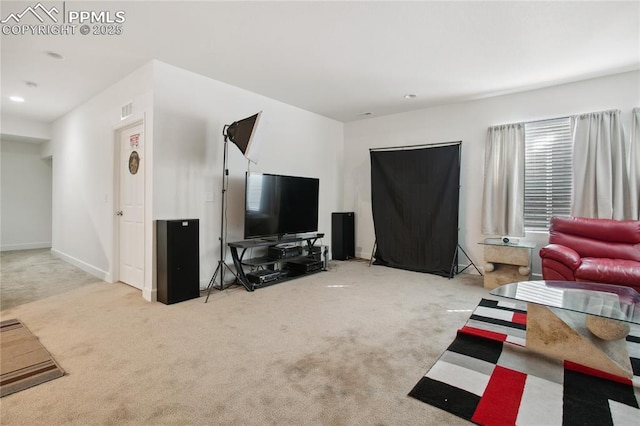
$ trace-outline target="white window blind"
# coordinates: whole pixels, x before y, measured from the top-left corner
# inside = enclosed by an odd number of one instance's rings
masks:
[[[525,229],[534,230],[548,230],[551,216],[570,216],[572,188],[572,137],[571,118],[560,118],[556,119],[525,123],[525,186],[524,219]]]

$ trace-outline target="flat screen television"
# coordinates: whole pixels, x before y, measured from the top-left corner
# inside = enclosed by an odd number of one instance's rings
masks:
[[[264,237],[279,237],[289,234],[294,234],[317,231],[318,223],[319,179],[315,178],[301,177],[259,173],[246,173],[245,198],[244,239]]]

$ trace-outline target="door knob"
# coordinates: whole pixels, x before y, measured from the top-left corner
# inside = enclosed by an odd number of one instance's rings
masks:
[[[124,211],[120,210],[116,212],[116,215],[119,216],[123,216],[123,212]]]

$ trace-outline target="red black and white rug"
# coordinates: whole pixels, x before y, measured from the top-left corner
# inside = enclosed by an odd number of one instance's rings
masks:
[[[633,328],[627,340],[634,376],[632,380],[611,376],[579,365],[552,359],[529,351],[524,347],[526,330],[526,304],[483,299],[463,328],[458,331],[456,339],[408,395],[480,425],[640,425],[640,328]]]

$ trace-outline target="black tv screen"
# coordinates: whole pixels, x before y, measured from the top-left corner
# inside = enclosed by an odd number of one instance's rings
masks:
[[[257,173],[247,173],[245,191],[245,207],[244,238],[268,237],[317,231],[318,227],[318,213],[319,179],[313,178]]]

